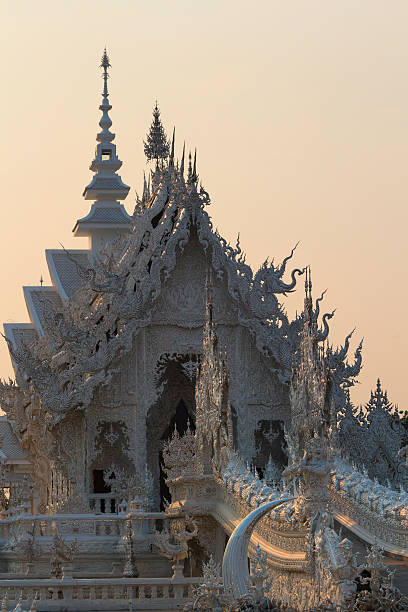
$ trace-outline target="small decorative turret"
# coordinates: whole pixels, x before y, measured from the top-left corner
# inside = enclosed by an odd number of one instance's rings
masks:
[[[160,159],[163,160],[169,158],[170,149],[170,145],[160,118],[160,111],[158,107],[157,100],[153,112],[153,120],[145,142],[144,143],[144,151],[148,161],[155,160],[157,165]]]
[[[191,186],[195,186],[198,181],[198,176],[196,171],[197,163],[197,158],[196,151],[195,149],[193,165],[192,162],[192,156],[190,151],[189,156],[188,174],[187,183]]]
[[[74,230],[74,236],[90,236],[92,252],[98,251],[107,240],[116,237],[118,233],[129,232],[133,220],[119,201],[126,198],[130,188],[124,184],[120,176],[116,173],[123,164],[117,156],[116,145],[112,143],[116,135],[110,131],[112,124],[109,113],[112,107],[109,102],[109,95],[107,83],[109,77],[108,70],[111,65],[105,48],[100,66],[103,70],[104,87],[102,94],[102,102],[100,108],[102,115],[99,125],[101,129],[96,138],[98,142],[94,159],[91,163],[90,168],[95,174],[91,182],[85,188],[83,194],[86,200],[94,200],[90,213],[85,217],[77,221]]]
[[[264,471],[264,479],[269,486],[272,486],[278,483],[281,479],[281,472],[278,467],[273,460],[271,455],[269,455],[269,459]]]
[[[381,382],[379,377],[377,380],[376,390],[371,392],[370,401],[364,407],[369,415],[373,410],[377,409],[378,410],[382,409],[391,415],[397,412],[395,406],[389,401],[387,391],[383,391]]]

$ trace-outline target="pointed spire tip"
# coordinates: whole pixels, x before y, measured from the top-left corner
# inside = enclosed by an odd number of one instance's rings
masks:
[[[105,46],[101,61],[100,67],[104,68],[106,72],[107,68],[111,67],[109,57],[106,50],[106,46]]]

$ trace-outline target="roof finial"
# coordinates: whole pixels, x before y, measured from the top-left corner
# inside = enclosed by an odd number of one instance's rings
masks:
[[[108,68],[112,66],[111,65],[109,60],[109,56],[107,55],[106,46],[105,46],[103,55],[101,61],[100,68],[101,66],[104,70],[103,78],[104,80],[104,84],[103,97],[106,98],[109,96],[107,85],[107,81],[109,77],[108,70]]]
[[[192,159],[191,150],[189,153],[188,174],[188,179],[187,179],[189,183],[192,181]]]
[[[175,142],[175,125],[173,128],[173,132],[171,146],[171,150],[170,154],[169,165],[172,166],[174,165],[174,160]]]
[[[306,299],[312,299],[312,289],[311,270],[311,266],[309,265],[305,267],[305,295]]]
[[[311,272],[311,268],[309,264],[305,269],[305,312],[307,312],[310,319],[311,318],[313,305],[312,300],[312,291]]]
[[[157,166],[160,159],[162,160],[167,158],[169,154],[170,145],[160,118],[160,111],[156,100],[154,109],[153,110],[153,119],[146,141],[144,141],[144,151],[148,161],[155,159]]]
[[[193,183],[197,183],[198,180],[198,176],[196,171],[197,163],[196,164],[197,158],[197,153],[196,149],[195,149],[193,165],[192,175],[191,179]]]
[[[180,173],[183,177],[184,175],[184,171],[185,153],[185,143],[184,141],[182,155],[180,166]]]
[[[109,77],[108,70],[111,65],[105,47],[100,66],[103,70],[102,78],[104,79],[104,86],[102,94],[102,103],[99,108],[102,112],[102,117],[99,124],[102,130],[97,136],[97,141],[101,143],[110,143],[114,140],[115,136],[110,130],[112,122],[109,116],[109,112],[112,108],[108,100],[109,96],[107,81]]]

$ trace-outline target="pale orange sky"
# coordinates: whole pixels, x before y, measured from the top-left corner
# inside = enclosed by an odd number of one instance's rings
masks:
[[[41,275],[48,284],[44,248],[83,247],[87,243],[70,235],[75,221],[90,210],[81,194],[91,175],[88,167],[94,151],[102,83],[98,66],[105,43],[112,62],[110,83],[113,125],[119,157],[123,160],[122,177],[133,188],[124,205],[133,212],[135,188],[140,191],[145,164],[142,141],[150,123],[152,106],[157,97],[168,134],[175,123],[179,153],[184,139],[190,148],[197,147],[199,175],[213,199],[210,214],[223,236],[234,241],[238,232],[249,262],[257,266],[269,255],[280,261],[300,239],[295,265],[312,264],[315,295],[327,287],[326,309],[338,308],[332,323],[331,340],[337,344],[356,325],[353,350],[361,336],[365,336],[364,363],[359,386],[351,393],[355,402],[365,402],[380,375],[392,401],[408,410],[408,389],[405,378],[405,360],[407,352],[407,255],[408,65],[408,0],[345,0],[191,1],[89,0],[84,1],[0,0],[2,31],[0,45],[2,94],[0,100],[2,151],[1,161],[2,213],[0,248],[2,283],[0,321],[28,321],[21,286],[38,284]],[[0,345],[0,376],[12,374],[5,342]],[[286,299],[290,312],[302,307],[302,289]]]

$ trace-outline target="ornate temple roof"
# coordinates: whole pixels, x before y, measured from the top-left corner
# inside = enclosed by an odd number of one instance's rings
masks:
[[[304,274],[304,269],[293,269],[288,282],[283,279],[294,250],[279,264],[266,261],[255,273],[246,262],[238,240],[235,247],[227,243],[214,229],[206,208],[210,201],[209,195],[199,183],[196,155],[189,155],[186,176],[184,147],[180,164],[175,158],[175,135],[170,146],[161,123],[156,102],[153,122],[145,144],[146,156],[156,164],[144,186],[142,199],[137,198],[134,216],[130,217],[118,200],[125,199],[129,189],[116,173],[122,163],[117,157],[111,127],[107,86],[109,60],[105,51],[102,61],[104,83],[101,120],[96,155],[90,167],[95,176],[84,192],[85,198],[95,200],[88,215],[77,222],[74,231],[75,236],[88,235],[91,239],[91,250],[47,250],[46,255],[53,286],[47,287],[25,287],[24,292],[31,323],[7,327],[6,334],[13,360],[37,388],[48,411],[58,420],[72,408],[86,406],[91,399],[95,388],[108,379],[112,361],[131,350],[135,330],[151,321],[152,313],[167,280],[177,265],[177,259],[191,239],[199,243],[215,280],[224,284],[238,324],[247,329],[260,353],[266,358],[267,367],[286,386],[290,381],[293,356],[298,347],[303,318],[289,319],[279,299],[295,289],[298,276]],[[357,376],[361,363],[360,353],[353,370],[343,366],[349,344],[347,339],[344,349],[331,354],[331,366],[336,369],[339,389],[347,377]],[[319,298],[313,311],[318,342],[327,339],[329,313],[322,317],[323,328],[318,330]],[[56,363],[65,364],[61,373],[54,370]],[[203,318],[194,325],[203,325]]]
[[[38,334],[33,324],[31,323],[4,323],[4,332],[6,337],[16,349],[22,345],[22,343],[30,345],[33,342],[38,338]]]
[[[26,460],[26,454],[20,444],[14,432],[10,423],[5,416],[0,416],[0,459],[19,460]]]
[[[62,300],[70,298],[81,286],[83,281],[78,272],[77,264],[85,268],[90,267],[89,251],[84,249],[78,250],[54,250],[48,249],[46,252],[46,257],[49,270],[52,281]]]
[[[60,296],[54,286],[25,286],[23,288],[25,300],[32,324],[35,326],[36,331],[40,334],[44,334],[46,323],[47,312],[52,308],[60,309],[62,306],[62,301]]]

